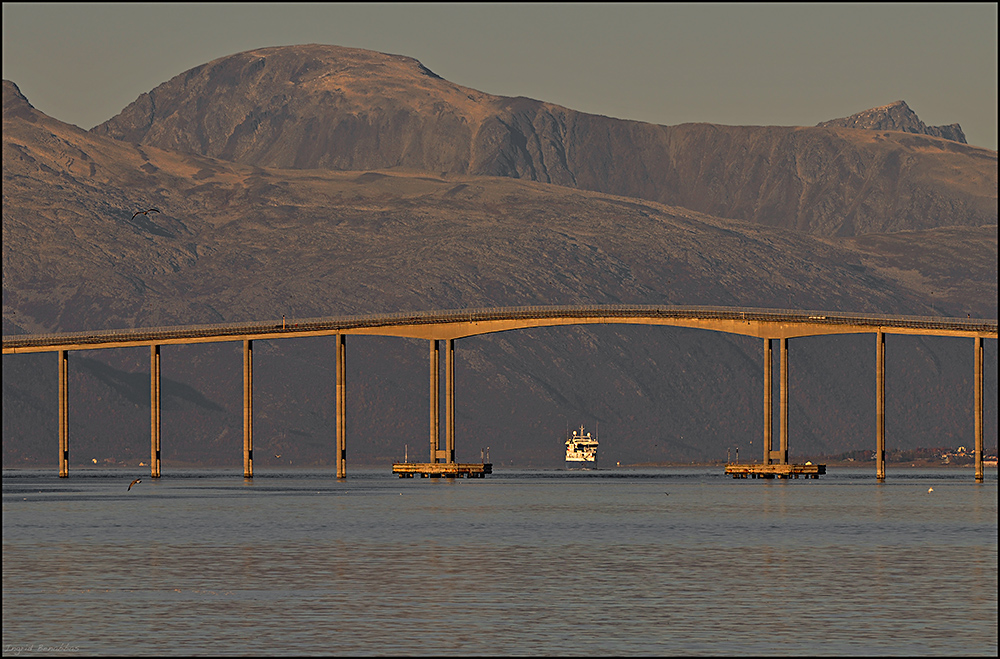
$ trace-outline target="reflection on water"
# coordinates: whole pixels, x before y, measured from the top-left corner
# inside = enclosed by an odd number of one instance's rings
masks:
[[[189,471],[142,483],[126,493],[132,472],[78,471],[67,481],[44,471],[3,473],[3,640],[6,655],[18,646],[103,654],[784,654],[997,654],[997,472],[977,486],[968,471],[899,471],[879,486],[869,472],[836,470],[817,481],[734,481],[710,468],[592,471],[509,471],[480,480],[398,479],[382,471],[353,471],[345,482],[313,471],[261,474],[250,482],[233,473]]]

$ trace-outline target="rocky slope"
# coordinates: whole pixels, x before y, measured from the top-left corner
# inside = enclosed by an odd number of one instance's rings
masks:
[[[184,72],[137,99],[119,115],[94,128],[93,133],[126,141],[265,167],[346,170],[406,168],[427,172],[512,177],[661,202],[719,216],[832,237],[956,225],[979,226],[997,223],[997,153],[895,127],[877,131],[838,127],[758,127],[691,124],[669,127],[585,114],[541,101],[494,96],[447,82],[410,58],[332,46],[310,45],[259,49],[225,57]]]
[[[965,135],[958,123],[945,126],[926,126],[905,102],[900,100],[885,106],[869,109],[844,118],[831,120],[819,123],[818,127],[838,127],[882,131],[897,131],[932,136],[967,144]]]
[[[400,171],[345,172],[262,168],[106,139],[46,117],[25,103],[10,103],[4,126],[5,303],[18,310],[19,331],[157,325],[183,318],[195,323],[267,317],[320,315],[414,308],[447,308],[494,304],[561,304],[585,301],[663,304],[715,304],[784,307],[794,298],[800,307],[900,313],[996,316],[995,226],[890,234],[873,250],[876,236],[819,240],[806,234],[716,218],[681,208],[502,177],[446,176]],[[163,212],[131,218],[136,208],[151,206]],[[52,290],[65,291],[65,303],[54,307]],[[961,288],[968,279],[978,282],[975,288]],[[880,249],[891,242],[906,248]]]

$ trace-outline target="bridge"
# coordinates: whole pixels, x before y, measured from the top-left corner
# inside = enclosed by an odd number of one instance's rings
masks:
[[[857,314],[837,312],[693,306],[599,305],[591,306],[541,306],[412,312],[273,321],[11,336],[3,337],[3,355],[57,351],[59,375],[59,476],[69,476],[68,355],[70,351],[149,346],[151,378],[151,477],[160,477],[160,345],[242,341],[244,386],[244,477],[253,476],[253,341],[333,335],[336,343],[336,461],[338,478],[346,478],[346,335],[369,335],[429,339],[430,385],[430,462],[455,462],[454,352],[456,339],[490,333],[549,326],[596,324],[632,324],[669,326],[709,330],[763,339],[764,392],[763,464],[788,464],[788,340],[801,337],[866,333],[874,335],[876,343],[876,479],[885,479],[885,337],[888,333],[973,338],[975,457],[975,479],[983,481],[983,339],[997,339],[997,320]],[[774,450],[772,385],[774,341],[778,341],[779,362],[779,448]],[[445,353],[445,447],[441,449],[440,406],[440,361],[442,348]]]

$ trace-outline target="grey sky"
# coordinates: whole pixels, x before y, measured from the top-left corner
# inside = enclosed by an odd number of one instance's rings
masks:
[[[115,115],[138,96],[179,73],[222,56],[264,46],[325,43],[411,56],[447,80],[491,94],[532,97],[586,112],[668,125],[695,121],[734,125],[810,125],[902,99],[929,125],[960,123],[971,144],[997,149],[997,4],[398,4],[52,4],[4,2],[2,78],[13,80],[36,108],[60,120],[89,128]]]

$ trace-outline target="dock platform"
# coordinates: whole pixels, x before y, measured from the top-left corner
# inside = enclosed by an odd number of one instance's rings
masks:
[[[406,462],[402,463],[393,463],[392,471],[401,478],[411,478],[418,473],[422,478],[433,477],[459,478],[463,477],[474,478],[484,478],[486,474],[492,474],[492,463],[413,463]]]
[[[768,479],[779,478],[784,479],[800,477],[818,479],[819,475],[826,473],[826,465],[820,464],[733,464],[726,465],[725,473],[735,478],[764,478]]]

